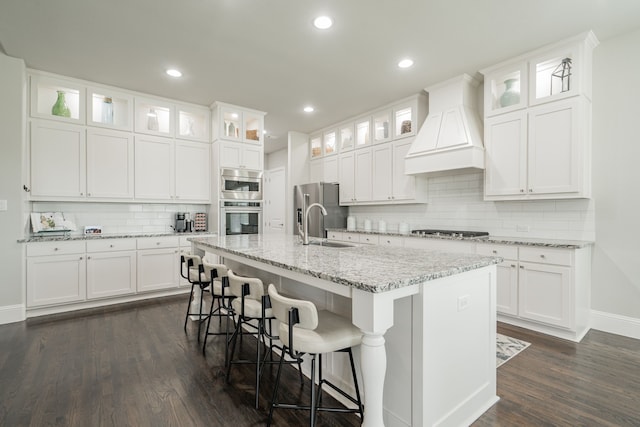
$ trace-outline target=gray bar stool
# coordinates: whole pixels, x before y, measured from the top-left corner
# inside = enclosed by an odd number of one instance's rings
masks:
[[[280,322],[279,333],[283,346],[283,352],[279,365],[267,425],[271,425],[274,408],[301,409],[310,410],[310,426],[315,426],[317,411],[323,411],[349,413],[359,413],[363,421],[363,410],[351,347],[360,345],[362,341],[362,332],[348,319],[326,310],[318,311],[313,302],[288,298],[280,295],[274,285],[270,283],[268,290],[274,316]],[[285,362],[285,354],[291,357],[295,361],[301,361],[304,354],[311,354],[311,398],[309,406],[277,402],[278,392],[282,367]],[[356,395],[355,399],[327,380],[322,377],[322,354],[333,352],[348,352]],[[345,408],[321,407],[322,384],[326,384],[357,405],[357,409]],[[318,356],[318,385],[316,390],[315,383],[316,356]]]

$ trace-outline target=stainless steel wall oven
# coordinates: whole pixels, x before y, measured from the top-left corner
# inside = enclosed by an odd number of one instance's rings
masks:
[[[241,201],[221,201],[220,224],[220,235],[257,234],[262,233],[262,207],[261,202]]]

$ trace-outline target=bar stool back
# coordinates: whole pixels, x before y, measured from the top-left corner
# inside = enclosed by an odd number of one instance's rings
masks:
[[[202,263],[205,276],[212,282],[211,292],[212,296],[212,300],[205,331],[202,353],[205,354],[208,335],[224,335],[227,337],[225,343],[225,360],[228,354],[228,343],[229,327],[228,323],[231,310],[230,302],[234,297],[230,292],[228,274],[228,268],[223,264],[211,263],[206,257],[202,259]],[[218,332],[211,332],[210,329],[212,317],[219,317],[219,327]],[[225,331],[221,331],[223,317],[227,320]]]
[[[201,326],[208,316],[202,312],[203,306],[203,296],[204,292],[208,292],[212,280],[205,275],[201,257],[197,255],[187,254],[182,254],[180,258],[180,275],[191,283],[191,290],[184,322],[184,331],[186,332],[189,316],[197,316],[198,326],[198,343],[200,339]],[[191,312],[192,304],[194,297],[195,286],[199,286],[199,299],[198,312]]]
[[[363,421],[363,410],[351,347],[360,345],[362,341],[362,333],[350,320],[331,312],[323,310],[319,312],[312,302],[284,297],[280,295],[274,285],[270,283],[268,290],[274,316],[280,322],[279,333],[283,346],[283,352],[278,369],[267,425],[271,425],[274,408],[303,409],[310,410],[310,426],[314,426],[316,421],[316,411],[323,411],[353,413],[359,413]],[[305,353],[311,355],[311,398],[309,406],[277,402],[282,365],[286,354],[295,360],[300,360]],[[356,397],[352,397],[322,376],[322,354],[339,351],[348,352],[355,389]],[[322,384],[326,384],[357,405],[357,409],[321,407]],[[316,356],[318,356],[318,385],[316,391],[315,382],[315,374]]]

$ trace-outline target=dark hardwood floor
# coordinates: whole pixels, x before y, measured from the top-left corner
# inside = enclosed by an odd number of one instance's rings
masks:
[[[253,366],[233,366],[231,385],[225,382],[223,337],[211,337],[206,357],[202,356],[192,324],[187,335],[181,330],[187,297],[173,297],[112,307],[31,319],[25,322],[0,326],[0,426],[253,426],[264,425],[276,368],[269,366],[261,382],[261,409],[253,408]],[[499,332],[533,343],[528,349],[498,369],[498,394],[502,399],[477,421],[473,426],[640,426],[640,341],[591,330],[580,345],[506,325],[499,325]],[[308,382],[301,388],[297,372],[289,367],[283,377],[284,393],[291,398],[308,397]],[[308,424],[308,412],[276,410],[274,426],[299,426]],[[354,415],[321,413],[318,426],[359,426],[359,419]],[[252,354],[254,341],[246,340],[244,350]]]

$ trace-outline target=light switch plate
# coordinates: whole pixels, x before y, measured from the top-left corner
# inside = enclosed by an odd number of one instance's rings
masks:
[[[0,211],[7,211],[8,207],[7,206],[7,200],[0,200]]]

